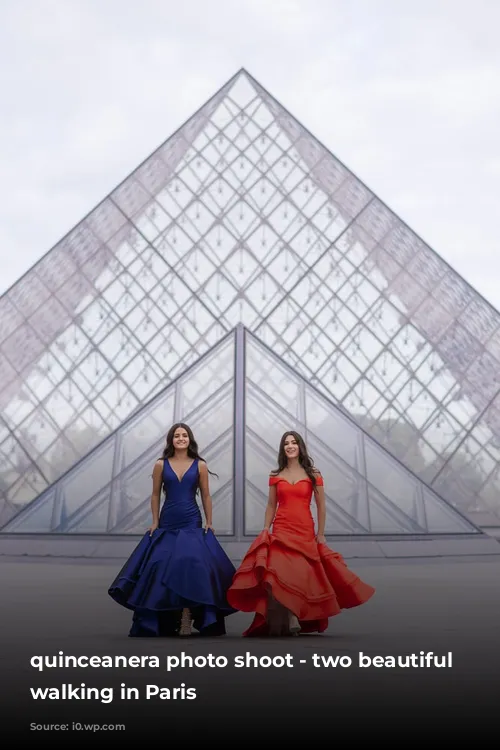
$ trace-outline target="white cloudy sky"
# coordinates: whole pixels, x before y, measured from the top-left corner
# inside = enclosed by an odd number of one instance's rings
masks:
[[[0,10],[0,294],[7,288],[242,66],[246,69],[487,298],[500,309],[500,243],[498,234],[500,187],[500,2],[493,0],[203,0],[2,0]]]

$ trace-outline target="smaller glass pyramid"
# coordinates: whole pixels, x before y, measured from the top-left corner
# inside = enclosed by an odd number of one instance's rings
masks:
[[[257,534],[262,529],[269,471],[274,468],[280,435],[289,428],[302,433],[325,479],[328,507],[327,534],[465,534],[480,533],[467,519],[441,499],[381,446],[257,338],[239,326],[178,379],[139,410],[120,427],[1,530],[9,533],[142,534],[150,523],[151,472],[155,460],[161,455],[167,430],[174,421],[187,422],[193,429],[203,455],[220,478],[210,480],[214,506],[214,524],[219,535],[239,539]],[[235,489],[244,487],[243,498]],[[245,365],[236,369],[235,362]],[[243,412],[244,422],[237,417]]]

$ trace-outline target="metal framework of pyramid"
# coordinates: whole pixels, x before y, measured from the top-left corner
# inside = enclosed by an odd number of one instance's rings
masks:
[[[277,432],[295,420],[306,430],[324,472],[330,479],[331,530],[371,534],[374,530],[464,530],[464,517],[437,497],[467,514],[483,510],[500,517],[500,315],[246,72],[242,70],[0,298],[0,524],[2,531],[73,528],[135,529],[145,522],[144,487],[132,492],[131,484],[150,480],[150,464],[173,418],[189,419],[222,480],[216,492],[225,533],[258,528],[263,495],[262,477],[274,463]],[[270,369],[292,368],[272,395],[252,380],[246,388],[246,400],[263,398],[259,419],[272,412],[274,417],[260,427],[246,416],[245,431],[234,399],[235,375],[224,380],[223,343],[239,323],[245,325],[256,347],[265,345]],[[126,430],[133,420],[148,419],[145,453],[139,455],[140,439],[127,443]],[[300,387],[320,404],[320,393],[328,407],[295,404]],[[202,356],[203,379],[196,385],[189,370]],[[140,409],[156,397],[161,400],[149,417]],[[245,449],[246,467],[235,461]],[[130,469],[130,480],[117,478]],[[352,418],[342,424],[341,411]]]

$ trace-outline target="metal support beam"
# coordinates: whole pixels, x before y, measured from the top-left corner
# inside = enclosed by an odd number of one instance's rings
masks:
[[[236,327],[235,336],[235,366],[234,389],[234,534],[237,541],[244,539],[245,481],[245,328],[240,324]]]

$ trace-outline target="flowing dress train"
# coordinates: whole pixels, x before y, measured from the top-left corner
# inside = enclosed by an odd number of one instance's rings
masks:
[[[180,480],[166,458],[163,467],[163,483],[166,493],[159,520],[159,526],[150,537],[149,530],[136,547],[107,592],[117,603],[134,612],[132,625],[129,635],[133,637],[151,637],[175,634],[183,607],[190,609],[194,627],[203,635],[222,635],[226,633],[225,618],[236,611],[227,603],[226,593],[235,572],[235,568],[211,530],[207,532],[203,529],[201,512],[196,497],[199,474],[198,460],[194,461]]]
[[[328,626],[328,620],[345,609],[355,607],[365,603],[373,596],[375,589],[363,581],[347,567],[341,555],[322,543],[318,544],[316,540],[313,517],[311,512],[312,484],[310,479],[304,479],[292,484],[283,478],[272,476],[269,481],[270,485],[276,484],[278,505],[271,532],[264,529],[253,542],[236,572],[227,594],[229,604],[240,611],[255,613],[252,623],[242,635],[247,636],[265,636],[270,634],[269,621],[280,605],[297,617],[302,633],[324,632]],[[317,481],[318,485],[324,485],[320,475]]]

